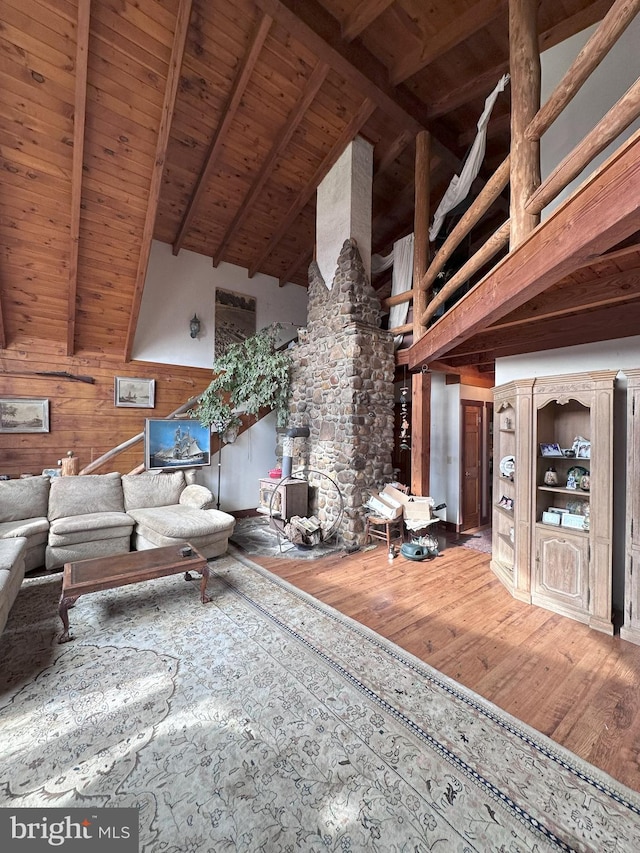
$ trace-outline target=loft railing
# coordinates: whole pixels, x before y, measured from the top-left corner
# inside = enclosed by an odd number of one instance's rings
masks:
[[[524,127],[525,146],[514,148],[487,183],[428,265],[423,244],[429,246],[425,216],[420,217],[418,199],[420,192],[418,181],[428,182],[428,168],[418,164],[418,143],[416,161],[416,197],[415,252],[413,290],[384,299],[383,304],[386,308],[406,302],[413,302],[414,321],[389,330],[394,336],[413,332],[415,342],[426,332],[427,325],[441,307],[498,253],[509,244],[511,250],[538,224],[540,212],[552,201],[614,140],[640,116],[640,77],[588,134],[556,167],[543,182],[529,180],[529,189],[519,198],[518,221],[529,218],[524,230],[520,224],[514,228],[514,179],[522,186],[522,175],[540,175],[539,139],[559,116],[618,40],[640,9],[640,0],[616,0],[545,103]],[[433,286],[439,274],[462,241],[481,220],[509,183],[512,182],[511,215],[449,280],[437,294],[433,294]],[[520,29],[526,47],[532,45],[532,19],[528,17],[527,0],[510,0],[510,29]],[[518,108],[517,99],[531,97],[531,86],[512,87],[512,110]],[[526,58],[511,46],[512,62],[526,64]],[[536,163],[530,162],[535,154]]]

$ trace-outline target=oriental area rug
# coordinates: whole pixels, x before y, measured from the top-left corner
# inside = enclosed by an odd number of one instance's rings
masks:
[[[189,584],[179,575],[81,597],[70,613],[73,642],[58,645],[60,575],[25,581],[0,641],[0,807],[135,807],[139,812],[140,850],[173,853],[369,851],[396,853],[414,851],[532,853],[551,850],[629,853],[640,850],[640,796],[374,633],[268,573],[237,552],[211,561],[210,604],[200,604],[198,583]]]

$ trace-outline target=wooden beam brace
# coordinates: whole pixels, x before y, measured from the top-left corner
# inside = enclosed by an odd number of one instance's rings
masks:
[[[269,179],[277,161],[281,156],[325,80],[329,71],[329,66],[325,63],[320,61],[316,65],[308,80],[306,85],[296,104],[286,120],[273,144],[269,153],[255,177],[249,190],[228,227],[213,257],[213,266],[217,267],[221,260],[224,252],[235,232],[240,227],[251,210],[265,184]]]
[[[209,177],[216,166],[226,138],[236,114],[273,20],[269,15],[263,14],[257,24],[242,64],[238,71],[228,98],[222,113],[222,120],[218,126],[204,162],[193,193],[189,201],[173,246],[173,254],[177,255],[181,248],[200,199],[206,189]]]
[[[385,11],[396,1],[394,0],[360,0],[355,9],[351,9],[347,14],[342,25],[342,37],[344,41],[349,42],[353,41]]]
[[[521,244],[506,257],[450,311],[430,328],[425,336],[411,347],[409,361],[412,368],[448,353],[461,343],[499,320],[580,267],[589,259],[596,260],[604,252],[638,230],[640,226],[640,212],[636,203],[640,193],[640,130],[628,140],[568,199]]]
[[[590,162],[640,116],[640,77],[622,97],[607,113],[590,132],[557,166],[526,202],[525,207],[528,213],[537,214],[567,186],[573,179],[577,177]]]
[[[167,77],[156,146],[153,171],[151,177],[145,221],[141,238],[139,255],[124,354],[124,362],[130,361],[136,327],[138,320],[153,237],[153,232],[161,188],[162,177],[181,69],[191,12],[192,0],[180,0],[176,20],[171,55],[169,60]]]
[[[73,152],[71,182],[71,200],[69,250],[69,265],[67,307],[67,329],[66,356],[73,356],[75,351],[76,301],[77,295],[78,261],[83,176],[84,142],[86,118],[87,83],[91,0],[78,0],[77,29],[73,126]]]
[[[328,153],[300,193],[281,222],[278,228],[261,254],[249,267],[249,278],[253,277],[283,237],[289,230],[293,222],[309,201],[315,192],[319,184],[337,161],[344,151],[347,144],[352,141],[375,110],[375,106],[370,100],[366,99],[345,127],[332,149]]]
[[[629,25],[640,9],[640,0],[615,0],[606,15],[577,56],[547,101],[541,108],[526,129],[526,135],[529,140],[539,139],[573,98],[590,75],[601,62]]]

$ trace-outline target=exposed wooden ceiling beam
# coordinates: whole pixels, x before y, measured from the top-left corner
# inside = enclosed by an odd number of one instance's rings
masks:
[[[498,321],[583,265],[586,258],[594,258],[639,229],[640,217],[637,200],[640,195],[640,130],[628,140],[561,206],[526,239],[512,251],[450,311],[437,321],[411,349],[410,362],[412,367],[441,357],[472,336]]]
[[[222,113],[222,119],[218,126],[204,162],[193,193],[189,201],[173,246],[173,254],[177,255],[180,251],[201,197],[206,188],[210,176],[217,164],[219,155],[236,114],[273,20],[269,15],[263,14],[257,23],[244,60],[239,69]]]
[[[507,0],[480,0],[462,14],[456,15],[454,19],[449,25],[423,41],[422,45],[415,50],[407,52],[390,72],[390,80],[393,85],[397,85],[417,73],[456,46],[485,27],[499,15],[505,12],[507,5]]]
[[[342,25],[342,38],[347,42],[351,42],[357,37],[381,15],[385,11],[396,1],[394,0],[360,0],[360,3],[353,9],[348,12]]]
[[[503,74],[509,71],[509,62],[507,58],[491,68],[444,94],[429,105],[429,116],[432,121],[474,100],[486,97]],[[589,6],[558,24],[539,34],[538,44],[541,52],[559,43],[571,35],[601,20],[611,6],[612,0],[597,0]]]
[[[91,0],[79,0],[77,13],[74,109],[73,118],[73,154],[71,176],[71,199],[69,249],[69,265],[67,307],[67,331],[66,352],[67,356],[74,356],[75,347],[76,304],[78,277],[78,259],[82,194],[85,125],[86,119],[87,79]]]
[[[251,210],[262,189],[269,178],[276,163],[283,153],[295,131],[325,80],[329,71],[329,67],[326,63],[319,61],[315,67],[307,82],[305,88],[274,142],[270,151],[256,175],[246,196],[241,201],[236,213],[213,256],[213,266],[216,267],[220,262],[224,252],[235,232],[241,225]]]
[[[160,120],[156,145],[153,171],[151,177],[147,207],[142,235],[129,321],[124,353],[124,362],[131,360],[131,353],[138,319],[153,237],[153,232],[160,195],[163,172],[173,114],[191,13],[192,0],[180,0],[177,15]]]
[[[313,258],[313,252],[309,252],[307,253],[300,253],[299,255],[286,271],[284,275],[279,278],[279,287],[282,287],[291,282],[291,280],[302,266],[306,266],[307,270]]]
[[[394,87],[389,84],[387,70],[383,63],[363,46],[357,43],[349,44],[343,41],[339,23],[315,0],[307,0],[303,3],[297,3],[293,0],[255,0],[256,5],[280,24],[297,40],[330,66],[357,90],[403,129],[410,130],[414,136],[422,130],[429,129],[432,133],[436,153],[447,159],[455,169],[461,164],[451,149],[456,141],[440,138],[445,131],[442,127],[431,127],[430,116],[423,105],[409,89],[403,86]]]
[[[253,277],[273,250],[290,228],[293,222],[309,201],[315,192],[317,187],[340,157],[348,144],[352,141],[375,110],[375,106],[369,99],[365,100],[346,126],[331,150],[330,150],[291,206],[267,245],[261,254],[249,267],[249,278]]]

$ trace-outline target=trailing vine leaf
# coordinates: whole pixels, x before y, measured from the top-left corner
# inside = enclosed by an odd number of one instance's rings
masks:
[[[255,417],[263,407],[276,411],[278,426],[284,426],[287,420],[291,362],[288,350],[276,351],[276,338],[280,325],[273,324],[241,342],[231,345],[221,357],[217,358],[214,364],[216,375],[201,396],[198,404],[192,413],[204,426],[214,427],[216,431],[221,432],[240,423],[239,412]]]

